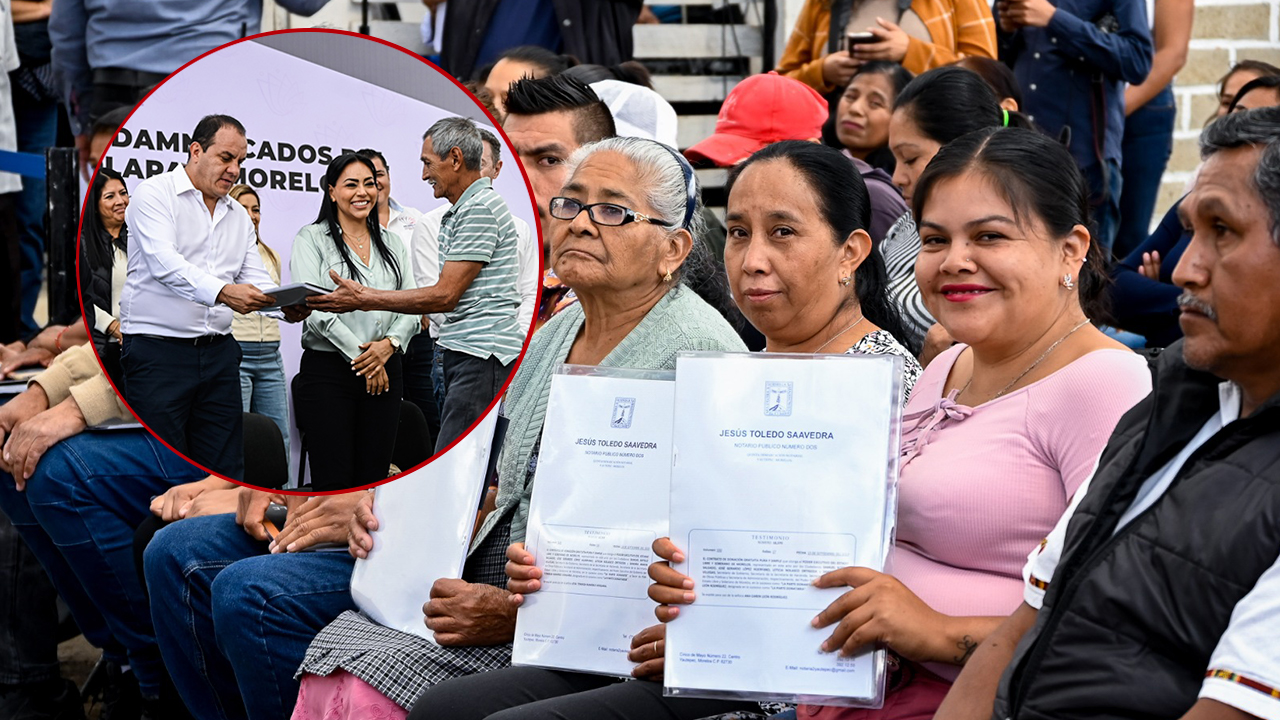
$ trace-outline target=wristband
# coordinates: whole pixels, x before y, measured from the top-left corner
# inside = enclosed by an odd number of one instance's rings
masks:
[[[70,326],[65,326],[63,330],[58,333],[55,339],[55,347],[59,356],[64,350],[61,344],[62,337],[65,332],[70,329]]]

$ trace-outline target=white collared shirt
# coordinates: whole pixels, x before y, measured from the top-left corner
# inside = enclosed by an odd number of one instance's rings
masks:
[[[388,222],[384,228],[394,233],[405,242],[409,242],[413,235],[417,225],[422,219],[422,213],[417,209],[401,205],[393,198],[389,198],[389,206],[390,212]]]
[[[229,334],[234,311],[217,301],[217,296],[227,284],[251,284],[263,290],[275,286],[257,251],[255,230],[249,215],[239,203],[226,196],[218,200],[211,215],[200,190],[194,187],[183,166],[147,179],[135,187],[125,216],[130,235],[128,250],[128,273],[120,305],[122,334],[147,334],[185,338]]]

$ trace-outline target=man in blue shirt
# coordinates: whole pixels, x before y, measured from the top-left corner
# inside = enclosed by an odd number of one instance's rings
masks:
[[[58,0],[52,7],[48,28],[52,46],[52,65],[60,77],[82,165],[88,161],[89,132],[94,120],[115,107],[134,105],[169,74],[204,53],[229,42],[259,32],[262,14],[262,0],[149,0],[145,2],[113,2],[109,0]],[[290,12],[311,16],[329,0],[277,0],[277,4]]]
[[[1069,147],[1091,188],[1098,242],[1109,257],[1119,218],[1121,146],[1125,119],[1123,95],[1125,83],[1140,84],[1146,77],[1152,64],[1153,48],[1144,0],[997,0],[995,14],[1001,34],[1001,58],[1013,68],[1024,96],[1023,110],[1045,131],[1055,136],[1069,128]]]

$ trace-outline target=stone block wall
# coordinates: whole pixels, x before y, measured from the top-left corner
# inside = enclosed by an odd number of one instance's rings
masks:
[[[1234,63],[1244,59],[1256,59],[1280,65],[1280,0],[1263,0],[1257,3],[1246,0],[1196,0],[1195,17],[1187,64],[1175,79],[1175,92],[1178,108],[1173,153],[1161,187],[1161,193],[1157,204],[1155,222],[1180,197],[1199,161],[1197,142],[1200,131],[1217,106],[1216,83]]]

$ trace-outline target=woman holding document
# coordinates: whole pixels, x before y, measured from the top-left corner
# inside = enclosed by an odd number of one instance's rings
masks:
[[[870,198],[861,177],[844,156],[830,148],[801,140],[772,143],[735,168],[729,176],[726,227],[725,267],[734,298],[746,318],[766,337],[766,352],[805,353],[891,354],[903,357],[904,403],[922,368],[899,338],[906,337],[902,319],[889,300],[887,275],[881,254],[874,252],[869,234]],[[726,712],[759,709],[754,703],[663,697],[661,682],[622,683],[605,676],[522,667],[457,680],[429,691],[416,705],[413,717],[485,718],[502,709],[501,718],[595,717],[674,718],[689,720]],[[632,639],[631,660],[638,663],[634,675],[653,680],[661,676],[661,657],[653,653],[662,647],[663,625],[639,631]],[[540,588],[540,573],[520,542],[508,548],[509,590],[516,593],[515,600]]]
[[[375,482],[388,476],[398,421],[402,390],[399,352],[419,329],[418,317],[388,312],[357,311],[341,314],[314,312],[304,321],[302,339],[304,351],[293,385],[296,416],[310,455],[312,489],[316,491],[343,490]],[[330,271],[378,289],[409,289],[414,287],[409,255],[401,238],[380,228],[375,210],[378,190],[371,161],[348,152],[329,163],[321,206],[315,222],[300,229],[292,246],[291,271],[293,281],[333,289]]]
[[[287,456],[290,437],[285,375],[280,348],[279,321],[259,313],[237,314],[232,319],[232,333],[241,348],[240,379],[244,411],[261,414],[273,420],[281,431]],[[258,252],[275,285],[280,286],[282,265],[280,256],[262,241],[259,228],[260,216],[260,199],[251,187],[241,184],[232,188],[228,194],[248,212],[254,226]]]
[[[815,579],[818,586],[852,588],[812,620],[815,627],[832,629],[819,651],[851,653],[873,642],[885,645],[898,657],[882,710],[802,707],[799,717],[930,719],[969,654],[1022,599],[1022,565],[1056,521],[1093,466],[1117,419],[1151,389],[1146,362],[1090,326],[1087,317],[1099,309],[1101,259],[1088,233],[1087,188],[1064,148],[1029,130],[992,130],[967,135],[941,150],[920,179],[913,200],[924,246],[915,270],[928,309],[961,344],[937,357],[917,382],[903,422],[894,575],[850,566]],[[625,683],[566,699],[532,704],[500,715],[503,720],[549,717],[589,718],[626,700],[646,699],[620,718],[687,718],[678,699],[663,696],[657,683]],[[650,567],[659,620],[678,619],[680,605],[696,601],[698,588],[663,562]],[[662,674],[665,634],[660,625],[635,635],[632,654],[638,677]],[[513,593],[537,589],[536,573],[511,563]],[[751,166],[741,169],[730,193],[728,222],[732,239],[737,195]],[[683,560],[682,552],[664,537],[654,548],[666,560]],[[720,713],[740,706],[721,700]]]
[[[507,392],[505,408],[510,422],[497,464],[499,483],[495,510],[488,513],[472,540],[472,550],[461,580],[441,580],[457,593],[454,603],[425,597],[425,623],[440,644],[379,626],[360,612],[344,613],[313,640],[301,669],[305,672],[294,720],[321,718],[336,696],[350,701],[348,717],[363,717],[355,707],[385,707],[388,698],[405,710],[430,686],[458,676],[508,666],[515,623],[515,606],[508,598],[502,564],[508,542],[524,540],[534,473],[551,384],[556,367],[563,363],[620,368],[671,369],[682,350],[746,351],[738,336],[721,315],[681,282],[690,264],[709,262],[705,245],[697,240],[704,231],[696,177],[685,159],[656,142],[634,138],[615,138],[582,147],[570,160],[569,180],[551,206],[552,264],[558,277],[576,293],[579,301],[558,314],[535,334]],[[363,525],[353,525],[352,554],[363,558],[375,544]],[[485,612],[462,618],[449,609],[464,603]]]

